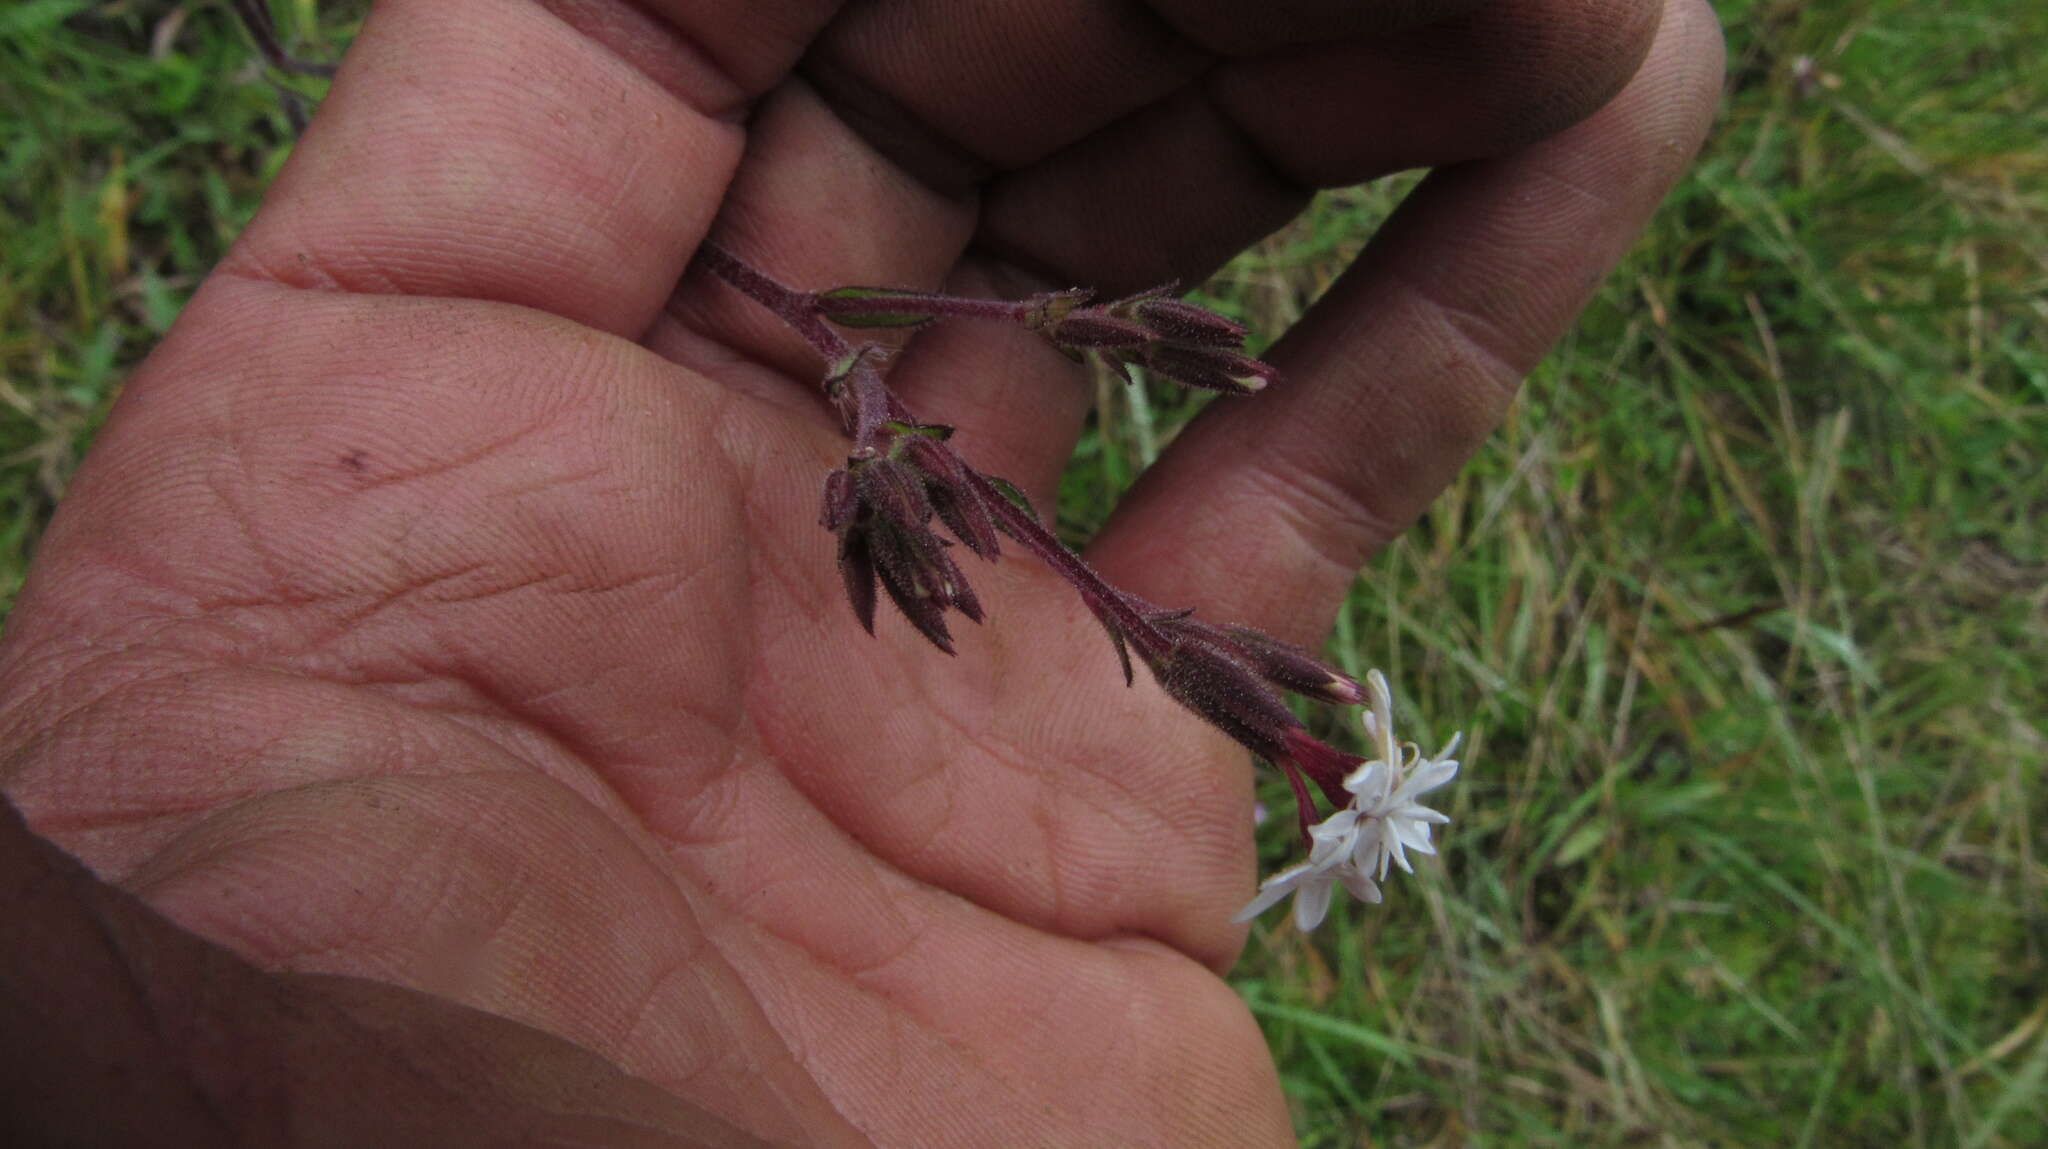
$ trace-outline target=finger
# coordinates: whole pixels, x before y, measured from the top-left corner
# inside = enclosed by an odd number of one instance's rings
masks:
[[[736,116],[793,58],[806,35],[834,6],[825,0],[786,5],[758,21],[737,10],[712,11],[676,0],[637,8],[620,0],[388,0],[379,4],[346,60],[327,104],[222,270],[302,287],[488,299],[538,307],[616,333],[639,334],[657,311],[713,214],[742,148]]]
[[[1526,0],[1391,34],[1227,61],[1194,87],[1153,105],[1038,164],[990,182],[978,243],[984,250],[1057,281],[1083,282],[1119,294],[1171,280],[1198,281],[1236,251],[1298,212],[1312,189],[1361,182],[1396,171],[1507,153],[1575,122],[1605,104],[1636,71],[1654,34],[1659,6],[1631,0]]]
[[[1282,224],[1306,203],[1311,186],[1364,180],[1394,169],[1507,148],[1594,110],[1628,78],[1645,52],[1656,17],[1617,18],[1614,0],[1536,0],[1530,3],[1488,6],[1468,17],[1271,57],[1236,58],[1118,118],[1105,118],[1116,105],[1099,97],[1085,134],[1038,160],[987,181],[971,253],[950,280],[954,291],[1019,295],[1049,287],[1090,286],[1110,295],[1205,276],[1243,246]],[[1094,397],[1083,375],[1024,332],[942,329],[920,336],[898,371],[899,390],[918,412],[960,428],[957,444],[975,465],[1003,474],[1039,498],[1053,492]],[[917,87],[875,63],[865,74],[899,106],[944,112],[946,139],[1009,160],[1042,152],[1055,140],[1042,134],[1019,141],[1002,133],[1013,107],[1033,107],[1071,81],[1048,65],[993,99],[967,99],[964,79],[949,89],[942,74]],[[1412,56],[1429,61],[1431,71],[1408,65],[1400,75],[1442,106],[1428,125],[1435,152],[1418,152],[1375,111],[1388,61]],[[1136,69],[1148,94],[1176,67],[1177,56],[1164,48]],[[1206,10],[1249,36],[1264,17],[1258,5]],[[1282,38],[1338,26],[1357,5],[1316,6],[1323,25],[1299,24]],[[1308,81],[1286,83],[1287,70],[1303,59],[1316,66]],[[1542,117],[1500,115],[1501,106],[1547,108]],[[906,164],[922,163],[930,148],[907,152]],[[820,47],[840,44],[836,30]]]
[[[851,283],[940,288],[975,231],[979,182],[1001,167],[1027,163],[1187,82],[1205,58],[1136,5],[1104,5],[1087,0],[967,5],[937,0],[892,0],[852,7],[836,19],[804,62],[800,77],[771,98],[750,127],[747,153],[719,220],[718,243],[795,288],[818,289]],[[806,379],[819,374],[819,358],[803,342],[709,277],[698,274],[682,284],[648,345],[694,368],[711,368],[720,347],[735,347],[754,359]],[[1000,108],[1000,128],[985,114]]]
[[[1197,603],[1226,617],[1304,639],[1317,636],[1371,551],[1419,515],[1501,417],[1520,378],[1563,332],[1605,272],[1620,257],[1702,140],[1718,94],[1722,60],[1718,26],[1704,0],[1676,0],[1643,71],[1615,101],[1591,119],[1520,154],[1439,172],[1419,188],[1353,267],[1273,353],[1286,378],[1255,402],[1218,408],[1189,428],[1139,484],[1090,552],[1106,573],[1160,602]]]

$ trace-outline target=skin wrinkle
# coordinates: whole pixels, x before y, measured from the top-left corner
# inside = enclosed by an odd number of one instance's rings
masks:
[[[81,717],[126,693],[141,688],[184,682],[206,667],[181,666],[176,668],[135,678],[120,679],[96,693],[62,711],[53,718],[34,723],[41,729],[34,735],[40,742],[23,747],[25,757],[30,757],[28,750],[63,744],[58,733]],[[52,681],[46,688],[46,693],[53,694],[70,683],[69,677]],[[108,653],[108,659],[129,652],[125,649]],[[82,672],[73,672],[80,678],[91,678]]]
[[[1348,583],[1356,576],[1361,550],[1375,548],[1401,529],[1373,508],[1364,492],[1354,492],[1345,484],[1322,476],[1306,457],[1281,460],[1261,456],[1248,460],[1240,472],[1239,485],[1253,492],[1245,502],[1266,507],[1272,512],[1263,523],[1284,527],[1331,576]]]
[[[11,787],[17,770],[10,764],[17,761],[32,761],[53,742],[51,731],[67,722],[77,713],[95,704],[99,694],[68,706],[53,717],[33,716],[35,712],[52,703],[75,682],[96,678],[98,667],[128,655],[144,643],[124,644],[113,649],[93,651],[81,662],[72,663],[59,672],[30,677],[32,685],[28,692],[12,691],[0,713],[6,723],[5,740],[17,751],[9,756],[10,767],[4,775]],[[25,676],[30,672],[18,667],[9,667],[12,675]],[[125,686],[125,680],[106,688],[110,691]],[[171,677],[189,672],[181,670],[162,676]]]
[[[1470,378],[1488,386],[1488,395],[1497,409],[1482,422],[1474,421],[1478,433],[1460,435],[1461,442],[1475,441],[1490,435],[1499,422],[1499,415],[1519,391],[1523,377],[1533,364],[1515,363],[1504,348],[1514,345],[1503,326],[1474,306],[1460,306],[1392,261],[1381,269],[1389,281],[1406,291],[1419,303],[1431,321],[1428,326],[1447,335],[1445,342],[1476,357],[1479,370],[1453,373],[1451,378]]]
[[[443,913],[458,898],[473,899],[476,881],[489,859],[504,854],[503,844],[518,835],[517,808],[473,807],[466,818],[441,817],[430,802],[416,808],[431,813],[440,833],[417,842],[426,853],[400,869],[390,870],[375,905],[342,919],[327,919],[316,946],[304,932],[309,926],[294,921],[284,938],[267,938],[249,928],[268,929],[267,923],[248,921],[223,902],[207,901],[198,904],[213,909],[197,914],[206,936],[235,938],[244,952],[259,954],[266,965],[315,972],[327,967],[361,973],[363,956],[375,953],[377,975],[392,978],[404,973],[404,964],[390,964],[395,952],[389,945],[376,945],[376,923],[390,915],[422,922],[463,921],[469,958],[450,966],[447,953],[436,964],[439,985],[428,985],[458,1000],[475,1000],[460,982],[474,979],[479,964],[506,946],[493,940],[537,891],[536,882],[517,882],[498,889],[504,900],[493,908],[491,923],[465,922],[465,915]],[[162,873],[138,882],[138,892],[182,881],[194,867],[207,868],[220,864],[211,852],[199,854]],[[417,903],[422,891],[411,875],[435,873],[435,866],[420,864],[444,856],[452,860],[422,906]],[[349,778],[276,792],[263,798],[273,804],[313,790],[355,787],[362,779]],[[516,783],[534,777],[526,771],[495,769],[441,776],[469,781],[500,778]],[[242,811],[223,808],[207,825]],[[525,960],[532,955],[531,947],[512,947]],[[367,896],[361,884],[350,885],[358,898]],[[185,837],[196,837],[207,827],[202,824]],[[195,911],[189,907],[182,916],[189,924]],[[530,1012],[523,1007],[511,1011],[518,1016]]]
[[[1383,1],[1358,7],[1373,11],[1376,23],[1369,34],[1380,35],[1409,27],[1456,17],[1493,0],[1397,0],[1391,3]],[[1127,4],[1142,6],[1196,48],[1226,60],[1266,54],[1303,42],[1305,38],[1298,33],[1286,40],[1255,40],[1248,49],[1241,41],[1235,44],[1227,37],[1214,44],[1188,30],[1186,14],[1177,19],[1175,0],[1123,0]],[[1232,47],[1240,49],[1241,55],[1232,56]],[[1317,28],[1318,34],[1307,39],[1320,38],[1324,30]],[[1390,10],[1399,10],[1399,15],[1386,15]]]
[[[1177,101],[1194,100],[1244,163],[1231,174],[1248,177],[1253,187],[1292,205],[1291,216],[1312,197],[1316,186],[1292,176],[1250,130],[1223,112],[1213,93],[1215,69],[1185,86],[1170,92],[1116,120],[1070,142],[1037,164],[998,175],[983,186],[988,205],[972,241],[972,250],[989,253],[999,268],[1019,271],[1040,288],[1087,283],[1111,295],[1148,288],[1164,280],[1200,281],[1220,262],[1201,247],[1188,245],[1201,255],[1199,265],[1192,266],[1175,250],[1163,254],[1165,261],[1179,265],[1163,276],[1149,268],[1133,277],[1125,268],[1108,278],[1066,264],[1064,255],[1050,250],[1041,239],[1037,250],[1005,233],[1004,220],[1010,215],[1004,196],[1005,188],[1069,157],[1088,154],[1085,150],[1121,131],[1166,120]],[[1230,194],[1240,201],[1251,199],[1234,182]],[[1085,257],[1101,259],[1102,253],[1091,246]],[[1026,215],[1026,221],[1035,225],[1038,215]]]
[[[978,731],[964,726],[949,707],[930,694],[931,678],[914,674],[903,685],[923,699],[907,708],[950,730],[952,738],[930,734],[910,740],[919,745],[952,745],[979,764],[993,765],[1029,783],[1035,797],[1027,817],[1041,828],[1040,873],[1048,886],[1045,902],[1033,901],[1033,917],[1042,928],[1060,931],[1066,936],[1088,941],[1115,931],[1083,935],[1065,927],[1063,854],[1056,835],[1049,830],[1050,809],[1060,801],[1078,805],[1135,840],[1145,831],[1130,819],[1131,810],[1143,817],[1151,812],[1153,796],[1125,783],[1119,772],[1088,769],[1089,778],[1114,788],[1123,802],[1098,802],[1086,787],[1067,792],[1047,769],[1025,764],[1032,757],[990,731]],[[841,833],[872,851],[885,844],[897,845],[897,868],[916,881],[925,882],[917,862],[947,834],[948,818],[934,818],[925,842],[903,849],[893,836],[900,828],[884,823],[871,833],[850,824],[835,803],[821,801],[802,783],[804,778],[829,774],[829,764],[810,760],[757,725],[755,729],[773,759],[787,764],[783,772],[792,787],[807,798]],[[960,779],[979,771],[955,756],[903,781],[894,791],[900,794],[937,776],[954,780],[946,788],[949,811]],[[999,907],[962,893],[968,900],[987,909],[1003,912]],[[773,657],[760,659],[761,665],[773,665]],[[1129,925],[1116,928],[1129,933]],[[971,829],[960,832],[971,838]]]
[[[746,89],[688,29],[649,10],[648,5],[630,0],[540,0],[539,6],[574,31],[597,44],[678,99],[681,104],[707,117],[740,126],[749,103],[761,93]],[[665,42],[650,48],[645,42],[648,33],[657,31]],[[688,58],[680,67],[663,57],[679,53]],[[621,12],[631,12],[633,18],[621,19]]]
[[[1203,75],[1193,88],[1203,105],[1235,138],[1244,152],[1271,182],[1284,192],[1298,197],[1303,206],[1326,184],[1294,170],[1262,140],[1256,131],[1230,112],[1218,95],[1217,85],[1226,68],[1220,64]]]
[[[635,1002],[621,1011],[618,1026],[610,1037],[610,1045],[615,1048],[631,1048],[654,1044],[640,1039],[642,1029],[658,1018],[654,1007],[672,983],[686,981],[700,986],[699,965],[709,957],[718,956],[701,933],[687,950],[661,965]],[[658,1084],[673,1087],[680,1093],[687,1093],[687,1087],[695,1082],[709,1080],[719,1073],[722,1062],[716,1051],[701,1043],[687,1043],[691,1061],[683,1066],[669,1066],[648,1077]]]
[[[488,442],[465,450],[452,458],[438,459],[407,470],[397,470],[358,480],[353,484],[355,492],[365,494],[385,488],[410,485],[424,479],[446,478],[524,446],[531,440],[558,429],[558,421],[573,412],[550,410],[536,416],[531,423],[514,429]],[[576,367],[572,361],[566,368]]]
[[[596,113],[623,163],[642,167],[653,162],[651,140],[694,168],[723,157],[737,161],[740,128],[700,112],[598,40],[593,40],[539,6],[528,4],[504,12],[518,47],[540,64],[457,96],[411,74],[379,75],[367,60],[385,61],[379,52],[352,53],[341,78],[351,113],[382,115],[386,130],[377,138],[398,142],[398,152],[358,140],[347,140],[382,166],[420,166],[421,156],[403,150],[403,142],[432,135],[443,127],[408,105],[361,95],[382,79],[385,91],[424,86],[433,115],[459,114],[490,137],[500,168],[509,165],[529,174],[528,190],[573,199],[557,203],[544,233],[518,227],[494,214],[463,213],[460,205],[475,199],[458,186],[434,185],[406,201],[384,198],[362,205],[375,226],[338,232],[323,211],[322,197],[293,179],[282,180],[267,221],[233,249],[220,268],[226,277],[277,283],[296,288],[379,295],[403,292],[423,296],[537,302],[545,292],[535,282],[581,279],[593,283],[594,322],[609,314],[621,319],[632,302],[600,286],[626,262],[644,262],[680,242],[673,199],[654,193],[618,200],[589,185],[589,172],[556,150],[536,147],[533,123],[507,121],[507,115],[548,112],[535,104],[552,96],[558,105],[541,129],[550,138],[569,126],[566,117]],[[391,4],[385,18],[371,17],[367,39],[388,52],[381,29],[454,39],[462,62],[493,46],[433,15],[430,4]],[[591,240],[609,240],[623,230],[671,239],[659,253],[637,243],[605,259]],[[346,146],[337,138],[314,150],[327,159]],[[482,266],[508,273],[485,279],[462,271]],[[301,227],[323,243],[285,242]],[[480,187],[493,183],[492,174],[479,170],[468,175]],[[405,240],[424,232],[433,240],[422,247]],[[642,181],[643,188],[667,187],[665,181]],[[437,226],[440,213],[460,227]],[[616,117],[623,101],[632,118]],[[530,263],[527,276],[509,273]],[[646,317],[627,325],[644,330]]]
[[[492,958],[503,959],[507,951],[511,952],[513,969],[534,964],[535,947],[532,939],[519,939],[517,935],[508,935],[515,922],[536,901],[541,881],[530,879],[513,883],[508,895],[488,920],[476,923],[474,929],[477,936],[470,948],[469,972],[473,981],[501,979],[482,973],[482,967],[493,964]],[[423,918],[432,921],[444,920],[441,911],[446,895],[437,900],[434,909]],[[479,857],[485,856],[488,850],[479,849],[472,852]],[[482,830],[476,834],[480,840],[487,840]]]
[[[928,915],[905,915],[910,928],[892,934],[892,946],[878,954],[840,967],[842,973],[849,979],[862,984],[886,981],[885,974],[893,967],[906,961],[926,946],[933,932]]]
[[[1022,1096],[1006,1073],[999,1072],[971,1049],[909,1007],[900,995],[847,977],[841,968],[807,946],[772,930],[763,930],[773,940],[793,951],[815,970],[835,979],[850,994],[881,1004],[887,1016],[906,1029],[921,1034],[952,1053],[962,1063],[980,1071],[979,1082],[996,1085],[1013,1096]],[[887,1144],[872,1124],[855,1117],[816,1061],[810,1059],[781,1023],[775,1026],[786,1046],[815,1077],[837,1114],[879,1144]],[[890,1059],[894,1069],[885,1076],[900,1082],[905,1072],[901,1053]],[[739,971],[743,979],[750,979],[751,970],[743,966]],[[755,989],[757,1000],[763,996]]]
[[[535,478],[530,484],[522,485],[499,484],[487,497],[487,501],[517,503],[537,495],[571,492],[588,484],[596,484],[598,488],[593,494],[593,502],[612,497],[630,497],[635,493],[626,488],[596,482],[608,478],[615,468],[605,462],[594,462],[587,465],[558,473]]]
[[[1285,169],[1245,126],[1216,106],[1208,81],[1209,73],[1203,70],[1184,84],[1105,123],[1073,137],[1050,154],[1057,154],[1176,98],[1189,88],[1211,109],[1211,114],[1236,137],[1254,166],[1272,176],[1287,193],[1304,199],[1314,186],[1286,174]],[[841,106],[834,106],[835,116],[873,150],[891,160],[908,175],[936,194],[951,197],[967,190],[959,181],[932,180],[920,164],[899,154],[903,149],[891,146],[887,133],[880,132],[869,122],[846,119]],[[1052,266],[1042,255],[1011,247],[982,228],[975,233],[973,249],[988,253],[989,257],[1042,283],[1069,282],[1075,278],[1070,270],[1064,272]],[[972,155],[962,142],[947,139],[908,110],[898,107],[897,114],[914,129],[945,141],[948,146]],[[821,91],[834,94],[834,82],[828,78],[818,83]],[[992,162],[976,159],[992,175],[998,174]],[[871,93],[872,86],[849,74],[847,82],[860,83]],[[986,182],[987,175],[972,182]]]
[[[661,966],[639,997],[638,1004],[620,1011],[612,1034],[619,1048],[638,1048],[631,1041],[642,1030],[650,1015],[649,1011],[664,989],[682,975],[690,973],[693,984],[704,984],[702,975],[706,961],[716,961],[727,973],[737,975],[735,964],[712,940],[712,931],[691,905],[687,911],[700,928],[693,935],[682,935],[688,947]],[[724,1062],[708,1046],[691,1043],[691,1062],[679,1074],[671,1063],[649,1068],[650,1079],[663,1083],[685,1085],[703,1075],[715,1073]],[[691,900],[682,888],[671,881],[666,884],[682,904],[688,905]],[[735,1020],[732,1011],[720,1005],[718,1009],[729,1029]],[[743,1064],[758,1069],[760,1063],[748,1057]]]
[[[113,690],[90,699],[45,726],[54,738],[86,713],[109,707],[123,707],[127,695],[139,690],[145,692],[154,686],[182,681],[195,672],[195,668],[180,668],[161,676],[146,676],[140,680],[128,680]],[[518,727],[548,736],[555,747],[554,757],[558,768],[572,764],[581,772],[585,772],[581,762],[588,762],[593,754],[581,754],[561,737],[561,732],[536,719],[529,709],[506,709],[501,699],[497,710]],[[243,797],[250,795],[250,790],[238,795],[217,795],[213,802],[226,801],[231,805],[237,805]],[[264,748],[257,748],[241,757],[244,762],[259,762]],[[542,769],[544,774],[555,774],[555,770],[550,770],[537,762],[529,762]],[[270,739],[263,746],[275,746],[284,739]],[[174,815],[185,812],[167,808],[163,815]],[[445,672],[436,672],[436,678],[452,678]],[[529,582],[547,582],[547,575],[540,579]],[[590,774],[590,780],[596,780],[596,774]],[[479,691],[488,701],[487,692]],[[148,821],[144,814],[138,821]],[[130,815],[136,818],[139,810]],[[497,744],[505,750],[504,743]],[[477,684],[471,684],[471,688],[477,688]]]
[[[516,724],[539,736],[545,745],[558,752],[568,772],[606,800],[598,807],[630,811],[635,809],[615,787],[604,770],[596,765],[592,749],[583,733],[569,728],[565,723],[535,712],[526,700],[515,697],[492,681],[488,668],[472,668],[468,657],[453,659],[443,674],[466,682],[484,700]],[[552,772],[541,770],[541,776],[554,780]]]
[[[827,108],[855,137],[928,192],[942,199],[957,200],[972,196],[976,189],[999,170],[992,162],[925,121],[894,98],[850,70],[812,52],[797,72],[819,95]]]
[[[1046,771],[1024,765],[1025,755],[1017,748],[997,739],[993,733],[970,730],[930,693],[930,678],[917,674],[902,685],[918,693],[923,701],[907,708],[951,729],[953,739],[930,735],[912,740],[921,744],[953,744],[973,752],[977,760],[990,763],[1038,784],[1033,788],[1041,793],[1052,787]],[[872,850],[885,843],[873,840],[872,835],[846,823],[846,815],[808,792],[802,781],[806,776],[825,776],[828,764],[811,762],[803,766],[804,757],[756,724],[754,729],[772,758],[791,765],[783,771],[793,788],[806,797],[842,834]],[[945,762],[934,762],[929,769],[902,780],[895,790],[898,795],[935,777],[955,780],[944,786],[947,813],[951,810],[960,777],[973,771],[954,758]],[[901,867],[911,867],[945,835],[949,819],[938,816],[924,842],[899,851]],[[1056,850],[1050,839],[1043,839],[1043,872],[1057,882]],[[1122,823],[1116,808],[1087,804],[1111,822]],[[1049,922],[1061,921],[1056,892]],[[764,666],[774,664],[772,654],[757,661]],[[895,828],[884,825],[876,832],[889,833]],[[1138,795],[1120,786],[1136,802]]]
[[[310,656],[353,636],[385,614],[407,605],[415,598],[423,598],[434,604],[463,601],[462,597],[446,600],[433,600],[429,593],[435,587],[469,578],[491,568],[489,560],[477,560],[399,587],[356,595],[341,592],[323,599],[321,603],[346,604],[352,599],[367,599],[359,606],[348,606],[322,625],[306,629],[304,638],[297,652],[300,656]],[[259,608],[278,605],[270,601],[222,602],[214,608],[241,607]],[[351,679],[349,684],[360,684],[360,680]],[[408,534],[414,528],[410,523],[406,529]]]
[[[692,40],[703,45],[705,53],[720,62],[725,74],[742,90],[756,97],[783,79],[796,64],[803,51],[835,17],[844,6],[843,0],[784,0],[774,5],[764,5],[750,12],[751,19],[740,26],[741,33],[730,51],[715,50],[711,38],[697,32]],[[681,28],[683,15],[703,15],[709,10],[691,0],[636,0],[643,7],[651,5],[675,11],[660,18],[664,23]],[[749,51],[759,58],[741,59]]]
[[[37,819],[38,830],[55,841],[61,835],[108,829],[141,828],[158,821],[172,820],[237,803],[267,793],[259,784],[230,790],[209,792],[204,798],[184,803],[152,797],[146,805],[125,807],[117,804],[96,809],[89,807],[44,815]],[[280,734],[226,760],[241,771],[229,770],[230,776],[256,773],[248,767],[264,760],[272,750],[289,741],[290,735]],[[52,730],[52,741],[61,740],[62,726]]]
[[[779,414],[802,412],[817,428],[837,434],[838,424],[818,387],[793,387],[794,377],[746,340],[717,341],[697,326],[685,294],[709,287],[708,273],[697,272],[681,278],[643,344],[655,353],[692,373],[726,382],[725,390],[771,407]],[[825,369],[821,363],[815,373],[822,378]]]
[[[221,445],[225,457],[223,467],[207,467],[200,480],[239,538],[243,551],[252,561],[266,583],[282,589],[292,581],[278,565],[278,560],[264,541],[264,534],[253,521],[248,501],[231,492],[232,479],[222,470],[234,470],[244,489],[261,490],[259,486],[250,482],[249,463],[242,443],[231,435]],[[279,597],[282,601],[285,596],[280,589]]]

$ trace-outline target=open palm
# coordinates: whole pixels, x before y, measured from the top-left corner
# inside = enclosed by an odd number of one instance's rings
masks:
[[[1663,12],[1629,3],[1403,4],[1363,17],[1355,3],[974,4],[387,1],[372,18],[314,128],[242,242],[131,385],[52,530],[9,630],[0,687],[8,791],[36,828],[182,926],[272,969],[349,974],[414,988],[564,1036],[760,1138],[844,1144],[1284,1144],[1288,1119],[1257,1029],[1219,977],[1243,939],[1228,918],[1250,891],[1249,762],[1143,682],[1126,691],[1101,632],[1062,585],[1021,557],[968,569],[992,617],[944,659],[887,612],[870,639],[845,608],[817,490],[846,447],[814,392],[819,363],[745,300],[685,267],[707,234],[790,283],[884,282],[1013,295],[1077,282],[1115,291],[1197,276],[1298,209],[1309,188],[1452,161],[1274,356],[1290,379],[1254,403],[1226,403],[1179,439],[1090,555],[1116,581],[1151,598],[1312,640],[1360,560],[1447,481],[1698,142],[1718,63],[1712,17],[1690,0]],[[921,417],[957,425],[963,455],[1043,497],[1078,433],[1086,398],[1068,363],[1019,332],[946,327],[918,336],[892,376]]]

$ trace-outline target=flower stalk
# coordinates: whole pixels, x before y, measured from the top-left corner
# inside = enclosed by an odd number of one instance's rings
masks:
[[[1377,901],[1389,859],[1406,869],[1405,848],[1431,853],[1426,826],[1444,817],[1412,804],[1413,796],[1449,780],[1456,762],[1401,757],[1391,748],[1391,714],[1384,680],[1374,671],[1370,690],[1303,649],[1247,627],[1216,624],[1152,604],[1111,584],[1055,536],[1013,484],[975,470],[954,450],[950,426],[919,421],[890,390],[883,371],[888,352],[879,345],[852,342],[840,329],[914,329],[951,320],[1021,325],[1076,361],[1093,356],[1128,379],[1134,367],[1188,386],[1239,395],[1254,394],[1279,377],[1272,367],[1243,353],[1244,326],[1172,296],[1170,286],[1099,304],[1084,289],[1050,292],[1019,301],[977,299],[886,287],[844,287],[813,293],[790,287],[710,242],[698,256],[705,269],[770,312],[806,341],[826,364],[821,387],[850,441],[846,465],[825,477],[820,524],[838,538],[838,565],[854,616],[872,635],[877,604],[884,595],[924,638],[947,655],[955,653],[947,615],[982,623],[986,612],[950,551],[958,544],[985,561],[997,561],[1004,536],[1065,580],[1104,629],[1131,685],[1134,659],[1181,705],[1282,771],[1294,793],[1308,861],[1268,880],[1242,918],[1295,893],[1297,922],[1308,929],[1321,920],[1337,883],[1365,901]],[[1313,737],[1285,703],[1284,693],[1339,707],[1373,703],[1366,727],[1381,745],[1373,760],[1343,753]],[[1335,811],[1319,819],[1317,794]]]

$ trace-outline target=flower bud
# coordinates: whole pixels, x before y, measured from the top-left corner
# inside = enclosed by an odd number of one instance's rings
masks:
[[[821,525],[830,531],[839,532],[851,522],[859,509],[859,499],[851,472],[842,468],[828,474],[824,489]]]
[[[972,621],[980,622],[984,614],[963,575],[944,552],[945,543],[928,530],[913,533],[884,527],[873,538],[876,565],[882,587],[906,617],[928,640],[947,654],[954,653],[950,634],[944,622],[944,612],[949,608],[958,609]]]
[[[1163,656],[1146,659],[1156,679],[1171,697],[1258,755],[1276,761],[1289,756],[1286,749],[1288,733],[1302,730],[1300,722],[1254,672],[1219,650],[1201,643],[1183,642]]]
[[[854,479],[862,502],[899,530],[921,531],[934,513],[921,475],[908,465],[890,458],[875,458],[861,461],[854,471]]]
[[[903,445],[903,458],[925,476],[927,495],[938,517],[956,537],[983,560],[995,560],[1000,550],[995,523],[989,509],[971,481],[964,462],[941,443],[925,437],[908,439]]]
[[[1130,308],[1136,320],[1165,340],[1172,342],[1231,348],[1240,347],[1248,328],[1219,314],[1179,299],[1150,298],[1139,300]]]
[[[1332,705],[1362,705],[1366,700],[1365,692],[1355,680],[1323,663],[1302,648],[1248,627],[1233,625],[1213,626],[1188,617],[1155,619],[1155,624],[1167,634],[1215,646],[1242,662],[1272,685],[1284,690]]]
[[[1097,349],[1141,347],[1159,337],[1140,324],[1091,309],[1072,314],[1045,332],[1046,337],[1061,347],[1077,349]]]
[[[1133,359],[1154,373],[1187,386],[1232,394],[1251,394],[1260,391],[1279,375],[1270,365],[1237,353],[1219,348],[1154,344]]]
[[[877,573],[872,558],[868,532],[854,528],[841,534],[838,562],[848,599],[857,619],[871,636],[874,632]]]

